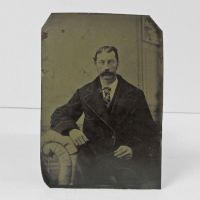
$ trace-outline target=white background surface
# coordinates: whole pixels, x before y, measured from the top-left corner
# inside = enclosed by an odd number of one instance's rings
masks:
[[[199,61],[200,29],[199,22],[200,16],[198,0],[183,1],[179,0],[167,0],[163,1],[155,0],[140,0],[136,1],[132,0],[66,0],[20,0],[16,1],[6,0],[0,0],[0,93],[0,120],[1,124],[0,137],[0,153],[1,157],[0,170],[0,200],[15,199],[38,199],[57,199],[125,199],[165,199],[185,199],[200,200],[200,194],[200,129],[199,125],[200,119],[200,97],[199,93],[200,77]],[[164,87],[164,108],[163,137],[163,177],[162,184],[163,188],[161,191],[153,190],[77,190],[49,189],[43,182],[40,171],[39,154],[40,112],[40,36],[41,28],[51,12],[93,12],[139,14],[149,14],[161,28],[164,34],[164,65],[165,70]]]

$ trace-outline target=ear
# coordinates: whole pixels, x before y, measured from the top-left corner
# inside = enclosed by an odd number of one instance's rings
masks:
[[[118,70],[119,62],[119,61],[117,61],[117,65],[116,66]]]
[[[94,57],[93,56],[93,61],[96,66],[96,61]]]

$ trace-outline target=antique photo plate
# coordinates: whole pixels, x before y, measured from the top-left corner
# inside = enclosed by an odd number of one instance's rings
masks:
[[[52,13],[42,28],[41,36],[42,44],[42,100],[41,123],[41,167],[44,180],[49,187],[78,188],[121,188],[144,189],[161,189],[161,148],[162,126],[163,90],[163,46],[162,31],[149,15],[100,14],[90,13]]]

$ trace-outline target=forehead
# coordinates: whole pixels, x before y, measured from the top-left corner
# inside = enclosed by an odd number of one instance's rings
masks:
[[[108,52],[104,51],[98,54],[97,55],[97,60],[103,60],[116,59],[114,51]]]

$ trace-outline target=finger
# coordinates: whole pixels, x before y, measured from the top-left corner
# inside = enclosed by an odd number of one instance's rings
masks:
[[[85,144],[85,141],[83,137],[81,137],[83,136],[79,137],[79,142],[80,140],[81,144]]]
[[[77,146],[79,145],[75,138],[72,138],[73,143]]]
[[[115,155],[113,156],[118,156],[126,152],[126,150],[122,149],[121,149],[113,154]]]
[[[77,136],[76,138],[75,136],[74,141],[76,145],[81,145],[81,144],[79,140]]]
[[[82,141],[81,137],[77,137],[76,140],[78,143],[78,145],[82,145]]]
[[[113,152],[116,153],[120,151],[122,151],[120,150],[124,148],[121,146],[116,150]]]
[[[89,140],[84,134],[82,137],[85,142],[89,141]]]
[[[79,144],[78,137],[75,135],[76,136],[72,135],[70,136],[75,145],[78,146]]]
[[[122,158],[127,156],[127,152],[125,152],[121,154],[115,157],[119,158]]]
[[[119,156],[125,153],[127,153],[126,149],[121,148],[120,150],[115,153],[114,152],[114,156]]]
[[[127,152],[123,152],[114,156],[118,158],[120,157],[124,157],[123,156],[127,155]]]

